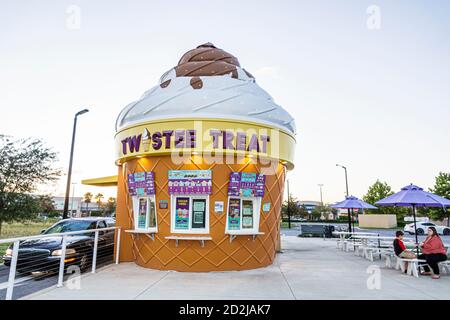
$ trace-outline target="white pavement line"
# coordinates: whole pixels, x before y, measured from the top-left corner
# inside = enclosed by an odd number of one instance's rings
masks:
[[[33,279],[33,277],[31,276],[28,276],[15,280],[14,285],[20,284],[21,283],[25,281],[27,281]],[[8,282],[2,282],[4,283],[0,283],[0,290],[6,289],[8,286]]]
[[[171,271],[166,271],[166,272],[163,277],[162,277],[155,282],[151,284],[147,287],[141,292],[136,296],[132,299],[135,300],[137,299],[147,291],[158,284],[160,282],[169,275]]]

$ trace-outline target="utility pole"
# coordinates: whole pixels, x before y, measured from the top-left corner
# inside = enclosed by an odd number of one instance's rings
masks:
[[[90,110],[86,109],[83,109],[75,114],[73,128],[70,156],[67,180],[65,198],[64,204],[63,215],[63,219],[67,219],[68,216],[69,198],[71,182],[72,167],[73,161],[74,148],[76,131],[77,119],[78,116],[88,112]]]

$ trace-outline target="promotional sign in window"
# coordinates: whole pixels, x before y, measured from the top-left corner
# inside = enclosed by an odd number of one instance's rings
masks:
[[[147,199],[145,198],[140,198],[139,201],[138,221],[138,227],[139,229],[143,229],[146,228],[147,207]]]
[[[175,229],[189,229],[189,205],[190,199],[187,197],[177,197],[176,199],[175,210],[176,208],[175,217]]]
[[[155,228],[156,226],[156,216],[155,203],[152,201],[148,201],[150,202],[149,223],[149,227],[151,228]]]
[[[230,179],[228,191],[229,196],[255,197],[264,197],[265,179],[265,174],[250,173],[246,173],[232,172],[230,175]]]
[[[249,200],[243,200],[242,203],[242,228],[253,228],[253,201]]]
[[[192,203],[193,208],[192,213],[193,217],[192,224],[192,228],[205,228],[206,208],[206,199],[193,199],[193,205]]]
[[[239,230],[240,228],[240,199],[232,198],[231,198],[229,202],[228,223],[228,229],[231,230]]]
[[[169,188],[169,194],[181,194],[198,195],[211,194],[212,188],[212,174],[211,170],[169,170],[169,180],[168,184]]]
[[[128,174],[128,191],[131,196],[141,196],[154,195],[155,193],[154,176],[154,172],[138,172],[133,174]]]

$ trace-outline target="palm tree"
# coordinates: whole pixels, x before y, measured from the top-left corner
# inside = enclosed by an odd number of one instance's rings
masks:
[[[109,197],[107,202],[107,206],[109,214],[110,214],[115,211],[116,205],[116,199],[113,197]]]
[[[84,201],[86,204],[86,211],[88,211],[88,208],[89,202],[90,204],[93,197],[93,194],[89,192],[88,192],[84,194]]]
[[[105,196],[101,193],[98,193],[95,197],[96,201],[98,205],[98,210],[100,210],[101,202],[101,201],[104,197]]]

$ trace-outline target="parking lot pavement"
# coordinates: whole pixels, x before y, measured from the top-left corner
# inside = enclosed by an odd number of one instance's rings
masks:
[[[57,279],[56,275],[45,275],[40,274],[30,275],[18,275],[17,273],[14,286],[13,295],[13,299],[18,299],[33,293],[52,286],[57,284]],[[4,300],[6,295],[6,291],[8,283],[9,271],[9,267],[3,266],[5,265],[0,265],[0,300]]]
[[[31,294],[56,285],[58,280],[58,277],[56,273],[46,274],[48,273],[35,273],[28,275],[23,275],[16,273],[15,283],[13,293],[13,299],[19,299],[23,297],[27,296]],[[6,290],[8,285],[9,271],[9,267],[7,267],[2,264],[0,267],[0,300],[4,300],[6,296]],[[103,261],[98,261],[98,268],[102,268],[103,266],[107,265],[112,262],[112,257],[108,258],[107,262]],[[69,278],[67,274],[64,278],[65,279]]]
[[[162,271],[143,268],[131,263],[107,266],[96,274],[89,274],[82,276],[78,289],[71,289],[66,286],[59,288],[52,287],[23,298],[26,299],[154,299],[158,300],[169,299],[217,299],[221,300],[238,299],[365,299],[373,300],[378,299],[450,299],[450,275],[444,275],[438,280],[433,280],[429,277],[414,278],[393,269],[385,269],[383,261],[371,262],[355,255],[351,252],[337,251],[335,239],[301,238],[294,236],[281,236],[283,253],[277,254],[274,264],[264,268],[244,271],[195,273],[168,271]]]

